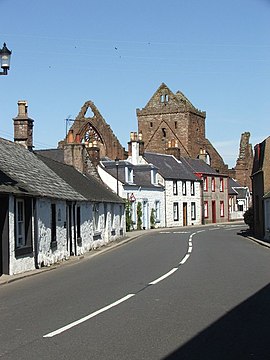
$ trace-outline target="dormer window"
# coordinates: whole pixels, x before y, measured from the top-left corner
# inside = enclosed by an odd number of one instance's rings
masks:
[[[151,169],[151,183],[153,184],[157,184],[157,170],[153,169]]]
[[[129,183],[133,183],[133,169],[131,167],[127,167],[125,168],[126,182]]]

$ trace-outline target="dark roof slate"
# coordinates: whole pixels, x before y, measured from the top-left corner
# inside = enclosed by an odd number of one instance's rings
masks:
[[[64,150],[62,149],[58,149],[59,148],[55,149],[51,149],[35,150],[35,153],[43,156],[46,157],[50,158],[56,161],[64,163]]]
[[[161,188],[161,185],[156,185],[151,182],[151,171],[155,166],[147,164],[142,164],[134,165],[129,162],[124,160],[120,160],[118,167],[118,178],[121,183],[125,185],[128,185],[136,187],[140,186],[146,188]],[[102,163],[108,173],[115,178],[117,178],[117,171],[115,161],[102,161]],[[126,182],[125,168],[128,167],[133,169],[133,183]]]
[[[78,171],[73,167],[69,165],[58,162],[50,158],[37,154],[37,157],[73,188],[85,198],[90,201],[97,202],[108,202],[121,203],[124,201],[118,196],[110,189],[103,183],[99,181],[93,176],[83,174]]]
[[[1,155],[0,160],[0,169],[6,176],[5,182],[1,186],[7,186],[7,178],[12,179],[8,186],[13,188],[13,192],[20,191],[37,196],[61,199],[66,200],[85,200],[83,196],[77,192],[41,161],[37,157],[33,152],[31,152],[20,145],[4,139],[0,138],[0,151]]]
[[[204,161],[200,159],[195,159],[184,157],[180,157],[180,159],[183,163],[187,164],[193,172],[198,173],[210,174],[215,175],[217,175],[220,174],[209,165]]]
[[[158,168],[161,175],[166,179],[174,179],[193,180],[198,180],[194,174],[192,170],[185,162],[179,161],[174,157],[170,155],[155,153],[145,152],[144,157],[147,162],[152,164]]]

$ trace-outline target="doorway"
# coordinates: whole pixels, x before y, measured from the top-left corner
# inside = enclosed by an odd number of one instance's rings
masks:
[[[183,204],[183,226],[187,226],[187,204],[185,201]]]
[[[212,223],[216,223],[216,202],[214,201],[212,201]]]
[[[1,203],[0,210],[0,276],[3,274],[9,274],[9,225],[8,221],[9,207],[9,197],[7,196],[0,196],[0,205]]]

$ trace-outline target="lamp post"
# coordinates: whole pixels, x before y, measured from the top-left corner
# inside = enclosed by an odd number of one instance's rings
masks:
[[[6,43],[4,43],[2,49],[0,49],[0,61],[1,67],[3,70],[4,71],[0,72],[0,75],[7,75],[10,65],[10,60],[12,51],[11,51],[6,47]]]
[[[117,157],[115,158],[116,172],[117,188],[117,195],[119,195],[119,180],[118,182],[119,178],[119,158]]]

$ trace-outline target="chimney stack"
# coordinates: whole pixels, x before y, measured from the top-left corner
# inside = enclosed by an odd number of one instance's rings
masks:
[[[33,150],[33,126],[34,120],[28,117],[28,113],[27,112],[28,108],[27,101],[23,100],[19,100],[18,103],[18,114],[16,118],[13,118],[14,128],[14,142],[20,144],[26,148],[26,149]]]
[[[166,150],[166,154],[174,156],[177,160],[180,160],[181,153],[180,150],[178,143],[178,140],[173,139],[170,141],[168,141]]]

